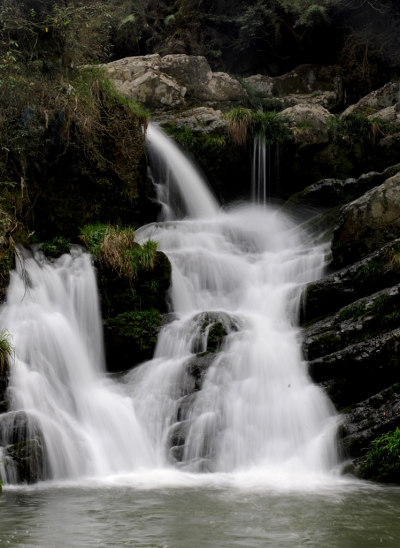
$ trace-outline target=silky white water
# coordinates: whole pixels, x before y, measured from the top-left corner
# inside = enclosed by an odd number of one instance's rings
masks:
[[[43,436],[47,457],[48,474],[53,479],[72,478],[90,475],[99,476],[119,472],[126,472],[152,462],[152,454],[143,429],[136,419],[133,402],[118,386],[106,379],[103,351],[102,330],[95,276],[90,256],[79,248],[73,248],[70,255],[64,255],[52,264],[39,251],[32,256],[27,252],[20,252],[17,257],[17,268],[12,273],[6,301],[0,312],[0,325],[9,329],[15,351],[10,377],[11,411],[24,411],[37,425]]]
[[[11,411],[25,411],[37,423],[44,438],[50,477],[55,479],[128,477],[152,485],[197,484],[197,472],[210,472],[222,481],[241,481],[258,486],[262,478],[280,485],[292,485],[299,477],[301,485],[311,485],[311,478],[328,477],[338,463],[335,436],[338,420],[325,393],[310,382],[301,353],[301,333],[296,325],[303,285],[321,276],[326,248],[315,244],[301,229],[273,208],[247,205],[219,213],[217,203],[189,161],[157,127],[149,125],[150,158],[161,164],[154,168],[168,220],[139,229],[137,240],[155,239],[174,265],[170,301],[176,318],[161,330],[153,360],[131,370],[119,384],[105,375],[101,326],[95,277],[90,257],[79,248],[51,263],[39,252],[19,260],[12,276],[6,304],[0,309],[0,325],[11,332],[16,353],[10,380]],[[207,347],[209,313],[227,332],[219,352],[201,356]],[[189,370],[196,365],[197,355],[208,362],[196,387]],[[162,187],[162,173],[172,173],[169,194]]]

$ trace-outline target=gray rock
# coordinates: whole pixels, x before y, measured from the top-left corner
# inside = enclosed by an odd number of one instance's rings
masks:
[[[364,115],[369,116],[374,115],[379,111],[395,105],[400,102],[400,82],[390,82],[381,88],[370,93],[355,104],[350,106],[342,113],[342,118],[352,114]]]
[[[359,299],[387,287],[391,287],[400,283],[400,270],[396,258],[396,250],[400,244],[400,239],[395,239],[362,260],[331,274],[320,280],[307,286],[305,293],[301,320],[303,324],[334,313],[344,306],[354,302]]]
[[[293,130],[294,141],[300,148],[315,145],[323,144],[329,142],[328,120],[333,116],[326,109],[318,105],[300,104],[283,110],[281,114],[290,121],[290,125]]]
[[[333,263],[337,266],[347,264],[363,257],[394,239],[400,236],[400,172],[377,187],[373,188],[358,199],[352,202],[343,208],[339,224],[334,233],[332,244]]]

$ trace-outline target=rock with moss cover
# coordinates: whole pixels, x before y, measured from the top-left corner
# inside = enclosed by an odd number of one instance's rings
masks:
[[[154,309],[140,311],[136,310],[128,311],[107,319],[105,333],[106,359],[108,371],[125,371],[142,362],[151,359],[153,355],[157,340],[157,336],[161,325],[161,315],[159,311]]]
[[[3,448],[4,468],[8,480],[14,483],[34,483],[40,480],[48,479],[48,472],[46,464],[44,445],[44,440],[41,432],[35,419],[24,412],[11,412],[0,415],[0,444]]]

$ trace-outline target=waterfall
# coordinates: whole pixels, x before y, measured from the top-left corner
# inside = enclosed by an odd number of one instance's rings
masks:
[[[216,214],[218,210],[218,203],[208,188],[207,184],[197,168],[168,136],[154,124],[150,123],[147,129],[147,135],[148,151],[151,162],[151,176],[158,190],[159,198],[163,208],[165,221],[178,217],[185,216],[193,218],[200,218]]]
[[[206,218],[152,224],[138,231],[138,237],[156,239],[173,264],[172,303],[178,319],[166,326],[160,334],[154,360],[133,371],[127,378],[140,417],[147,420],[148,432],[159,455],[189,471],[233,472],[251,467],[286,470],[329,471],[337,462],[335,437],[337,417],[326,395],[309,380],[302,356],[296,324],[303,284],[322,276],[326,248],[313,244],[309,237],[284,216],[266,205],[262,199],[264,207],[244,206]],[[204,334],[207,314],[213,314],[216,323],[224,323],[226,335],[219,353],[208,355],[206,368],[201,353],[207,349]],[[189,186],[187,205],[189,209],[202,200],[195,186]],[[201,369],[201,379],[193,379],[193,368]]]
[[[15,428],[14,414],[20,417],[26,416],[40,433],[46,454],[46,470],[44,476],[57,479],[104,475],[124,471],[152,463],[153,456],[144,432],[136,417],[132,400],[124,394],[118,385],[106,379],[104,366],[102,332],[96,282],[90,256],[76,246],[69,255],[64,255],[53,263],[48,262],[40,251],[32,255],[27,252],[22,253],[11,276],[6,302],[0,310],[0,324],[10,331],[15,349],[15,358],[11,366],[10,385],[11,411],[0,417],[2,437],[7,439],[9,429]]]
[[[303,285],[321,276],[326,251],[290,220],[269,206],[243,205],[224,212],[218,206],[201,177],[181,151],[157,128],[150,125],[148,135],[152,174],[157,174],[156,184],[162,186],[163,173],[170,189],[161,191],[168,220],[143,227],[137,231],[138,241],[154,238],[173,264],[171,296],[174,318],[160,332],[154,358],[132,370],[118,382],[105,375],[100,316],[95,276],[89,255],[75,245],[69,254],[50,262],[39,252],[25,253],[12,274],[6,302],[0,310],[0,328],[8,328],[16,351],[10,379],[11,410],[0,418],[4,440],[7,420],[23,412],[40,435],[46,454],[47,474],[53,478],[99,477],[156,469],[238,474],[250,470],[276,475],[327,473],[338,463],[335,439],[338,419],[326,395],[309,380],[301,352],[300,333],[297,322]],[[212,333],[217,342],[211,347]]]
[[[252,167],[251,178],[251,198],[253,203],[266,205],[270,190],[269,185],[271,177],[270,169],[271,165],[270,157],[271,155],[271,146],[266,144],[265,139],[261,134],[257,134],[254,138],[253,147]]]
[[[256,204],[265,205],[271,201],[271,197],[278,192],[280,173],[279,174],[280,161],[280,148],[279,143],[271,144],[267,144],[265,137],[261,132],[254,136],[253,146],[253,150],[251,168],[251,201]]]

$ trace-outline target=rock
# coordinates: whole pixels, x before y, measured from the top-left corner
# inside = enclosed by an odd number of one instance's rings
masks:
[[[397,260],[397,250],[400,245],[400,240],[396,239],[371,254],[362,260],[329,275],[321,280],[308,285],[304,297],[304,303],[301,315],[301,322],[304,324],[336,312],[341,308],[361,298],[376,292],[384,288],[393,286],[400,283],[400,269]]]
[[[160,64],[160,70],[164,72],[182,86],[189,86],[196,95],[196,88],[201,89],[209,83],[213,76],[210,66],[205,57],[201,56],[191,56],[184,54],[172,54],[161,57]]]
[[[300,206],[311,206],[316,207],[331,208],[339,205],[343,205],[361,196],[369,190],[383,183],[387,178],[387,170],[381,173],[375,171],[364,174],[357,178],[350,178],[344,179],[330,178],[321,180],[307,187],[303,190],[295,194],[284,204],[283,208],[287,211],[291,211]],[[400,165],[395,168],[400,171]]]
[[[321,383],[338,409],[342,409],[359,402],[398,381],[400,370],[400,328],[391,331],[365,341],[348,346],[342,350],[316,359],[309,362],[309,373],[314,382]]]
[[[333,116],[326,109],[318,105],[313,106],[301,104],[286,109],[281,112],[282,116],[288,119],[293,130],[294,141],[300,148],[327,143],[329,142],[329,134],[327,121]]]
[[[353,114],[368,116],[373,116],[379,111],[395,105],[400,102],[400,86],[399,82],[390,82],[381,88],[372,92],[358,101],[357,103],[348,107],[341,115],[343,117]]]
[[[319,321],[304,329],[304,335],[303,348],[306,359],[311,360],[336,352],[350,345],[367,340],[384,332],[392,330],[400,325],[400,283],[395,286],[385,289],[351,303],[350,305],[341,309],[334,315]]]
[[[240,82],[227,74],[222,72],[213,73],[212,79],[208,83],[207,87],[202,98],[214,104],[219,103],[228,104],[245,102],[247,99],[247,93]]]
[[[145,73],[131,81],[125,81],[119,85],[116,80],[116,86],[120,93],[125,95],[134,101],[138,102],[149,108],[176,107],[180,106],[184,104],[184,97],[186,93],[186,88],[179,85],[172,79],[149,68]]]
[[[302,65],[283,75],[275,77],[271,77],[258,74],[245,78],[245,82],[256,95],[263,100],[282,99],[282,108],[286,108],[299,104],[306,104],[310,106],[318,105],[327,109],[332,108],[342,101],[342,88],[339,67],[331,67],[314,65],[310,65]]]
[[[217,110],[210,107],[198,107],[195,108],[175,113],[172,115],[165,114],[160,116],[159,119],[162,122],[167,122],[171,121],[175,123],[178,128],[185,127],[195,131],[200,131],[206,133],[211,133],[217,130],[225,131],[227,127],[227,121],[221,110]]]
[[[375,113],[368,116],[368,119],[373,122],[374,121],[379,121],[388,122],[394,124],[400,124],[400,103],[396,103],[396,105],[387,107],[383,109],[378,111]]]
[[[166,110],[183,106],[188,102],[205,101],[211,106],[220,105],[227,107],[233,104],[247,100],[247,93],[241,83],[225,73],[213,73],[205,57],[180,54],[168,55],[161,57],[157,54],[146,56],[125,58],[103,66],[114,81],[116,87],[119,92],[153,110]]]
[[[358,199],[352,202],[343,208],[339,224],[334,233],[332,244],[333,265],[338,266],[347,264],[363,257],[392,240],[400,236],[400,172],[371,190]]]
[[[344,416],[344,422],[341,431],[341,444],[347,457],[360,457],[364,454],[365,450],[374,439],[383,433],[396,429],[400,423],[400,388],[399,384],[394,384],[388,388],[357,404]]]
[[[20,411],[18,412],[10,412],[0,415],[0,445],[3,446],[4,466],[8,481],[12,483],[32,483],[48,478],[48,471],[46,465],[43,436],[36,421],[26,413]]]

